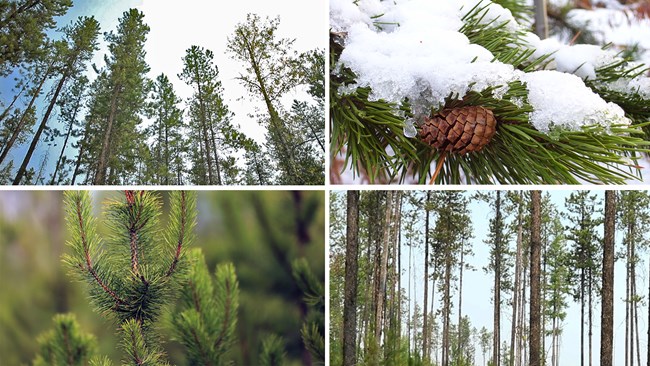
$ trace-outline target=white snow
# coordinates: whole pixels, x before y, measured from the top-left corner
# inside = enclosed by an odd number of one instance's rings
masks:
[[[537,130],[547,133],[555,127],[559,127],[569,130],[580,130],[583,126],[598,125],[606,128],[615,124],[629,124],[630,120],[625,117],[624,112],[618,105],[606,102],[584,85],[582,79],[574,75],[552,71],[544,70],[524,74],[521,79],[529,91],[528,99],[534,110],[530,116],[530,121]]]
[[[408,97],[412,103],[426,105],[425,110],[440,107],[449,94],[461,98],[470,90],[482,90],[491,86],[502,86],[516,79],[516,73],[511,65],[492,62],[493,55],[483,47],[469,43],[467,37],[457,31],[463,24],[461,20],[463,13],[456,1],[442,1],[412,0],[391,3],[383,9],[381,22],[393,24],[382,24],[383,30],[377,31],[375,26],[363,21],[347,26],[346,22],[334,18],[332,26],[334,30],[344,28],[347,33],[346,46],[340,57],[340,63],[352,69],[358,76],[356,85],[345,87],[339,91],[344,94],[358,87],[370,86],[372,90],[371,99],[398,103]],[[512,18],[510,12],[496,5],[492,5],[484,21],[488,22],[495,17]],[[465,1],[463,5],[467,12],[475,5],[475,1]],[[344,7],[336,3],[334,13],[338,17]],[[338,3],[344,0],[334,0]]]

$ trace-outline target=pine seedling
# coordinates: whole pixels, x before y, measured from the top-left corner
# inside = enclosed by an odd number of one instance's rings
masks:
[[[165,229],[161,229],[159,219],[161,208],[158,195],[148,191],[124,191],[124,200],[113,200],[106,205],[106,223],[111,233],[105,241],[99,236],[96,220],[93,216],[89,193],[84,191],[72,191],[65,194],[68,227],[72,238],[67,244],[73,253],[64,256],[63,261],[74,275],[89,286],[90,300],[100,314],[117,322],[123,337],[122,345],[127,355],[125,364],[144,365],[162,365],[164,355],[152,330],[152,326],[159,316],[163,306],[172,301],[177,292],[187,266],[186,249],[191,242],[196,219],[195,194],[177,190],[170,194],[171,207],[169,220]]]
[[[282,338],[274,334],[271,334],[265,338],[262,342],[262,351],[260,355],[260,366],[279,366],[284,365],[286,355],[284,342]]]
[[[223,364],[224,355],[232,345],[236,328],[239,292],[238,283],[234,267],[230,262],[216,266],[214,283],[211,277],[206,264],[204,256],[200,249],[194,249],[188,253],[192,266],[189,272],[181,294],[181,310],[174,316],[173,321],[175,336],[186,348],[190,364],[213,365]]]
[[[92,335],[83,333],[80,328],[73,314],[57,314],[53,320],[55,324],[53,329],[43,334],[37,339],[40,346],[40,351],[33,363],[34,366],[56,365],[77,366],[88,365],[96,347],[96,340]]]
[[[324,364],[325,360],[324,321],[325,304],[324,293],[324,288],[322,284],[313,273],[306,259],[301,258],[296,260],[292,264],[292,273],[295,281],[303,294],[303,300],[309,308],[306,318],[301,330],[301,334],[303,342],[316,364]]]

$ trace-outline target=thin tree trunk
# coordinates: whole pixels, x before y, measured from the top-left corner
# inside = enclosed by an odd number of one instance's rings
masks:
[[[541,366],[540,333],[541,329],[540,322],[540,264],[541,240],[540,235],[541,221],[541,212],[540,208],[541,204],[541,191],[531,191],[532,208],[531,213],[532,218],[531,229],[531,251],[530,294],[530,333],[529,366]]]
[[[107,168],[107,163],[109,147],[109,144],[111,140],[114,121],[116,116],[117,108],[117,100],[119,96],[119,91],[122,85],[118,85],[114,88],[111,100],[110,112],[108,117],[106,130],[104,133],[103,141],[94,181],[94,185],[102,185],[106,183],[105,179]]]
[[[519,295],[521,264],[521,256],[523,236],[523,203],[519,201],[517,221],[517,235],[515,272],[513,296],[514,297],[513,301],[512,322],[511,331],[510,366],[515,366],[515,344],[517,333],[517,312],[520,300]],[[519,200],[523,199],[521,193],[519,193]]]
[[[356,340],[357,318],[356,319],[357,279],[358,268],[357,264],[359,223],[359,191],[348,190],[347,195],[347,222],[346,245],[344,295],[345,293],[343,320],[343,365],[356,365]]]
[[[591,266],[588,272],[590,272],[589,277],[590,278],[588,288],[589,293],[588,296],[588,336],[589,358],[589,366],[593,366],[592,359],[592,302],[592,282]]]
[[[219,162],[219,158],[217,150],[217,139],[216,139],[213,126],[210,126],[211,137],[213,141],[213,145],[214,151],[213,150],[215,161],[215,165],[217,177],[217,185],[222,185],[221,167]]]
[[[68,77],[71,71],[70,66],[67,67],[56,88],[55,92],[50,101],[50,103],[35,135],[24,159],[19,169],[13,182],[13,185],[18,185],[23,178],[32,155],[40,139],[40,137],[46,126],[49,118],[62,88]]]
[[[381,263],[379,277],[379,293],[377,307],[377,311],[375,319],[375,336],[377,344],[379,350],[381,344],[381,340],[384,306],[384,296],[386,292],[386,280],[387,270],[388,248],[390,237],[391,215],[392,211],[393,191],[387,191],[386,206],[386,218],[384,230],[382,237],[382,243]]]
[[[9,113],[13,107],[15,103],[26,89],[28,88],[28,84],[26,83],[21,89],[13,98],[11,102],[3,112],[0,116],[0,123],[4,120]]]
[[[68,128],[60,154],[51,180],[50,185],[54,185],[55,183],[56,176],[60,167],[70,135],[71,135],[75,120],[80,106],[81,100],[83,96],[83,93],[81,93],[76,103],[75,107],[70,124]]]
[[[616,192],[609,190],[605,192],[605,216],[604,231],[603,254],[602,289],[601,334],[600,362],[601,366],[612,366],[613,348],[613,328],[614,266],[615,221],[616,219]]]
[[[460,248],[460,258],[459,281],[458,306],[458,333],[457,350],[457,354],[458,360],[462,360],[461,354],[463,349],[462,341],[462,330],[461,326],[462,320],[462,293],[463,277],[464,255],[464,240],[462,240]]]
[[[501,347],[500,340],[500,309],[501,297],[500,299],[501,285],[501,238],[500,234],[501,218],[500,203],[501,205],[501,191],[496,190],[496,197],[495,208],[496,214],[495,223],[496,229],[494,243],[495,247],[494,264],[494,296],[493,319],[493,366],[500,366],[500,351]]]
[[[424,292],[423,315],[423,353],[423,360],[429,360],[428,353],[429,349],[428,344],[428,338],[429,334],[427,306],[428,302],[428,278],[429,256],[429,240],[430,210],[429,212],[431,197],[431,191],[427,191],[426,195],[425,220],[425,240],[424,244],[425,248],[424,265]]]
[[[0,165],[5,160],[10,150],[20,134],[25,125],[27,121],[27,116],[29,111],[33,106],[40,93],[45,82],[49,79],[50,73],[54,63],[54,58],[48,66],[34,93],[29,103],[19,121],[11,136],[5,145],[0,155]]]

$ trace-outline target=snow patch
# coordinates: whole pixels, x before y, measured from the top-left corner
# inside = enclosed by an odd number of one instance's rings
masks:
[[[543,70],[529,73],[522,75],[521,79],[526,85],[529,92],[528,100],[534,109],[530,116],[530,122],[539,131],[547,133],[556,128],[560,128],[568,130],[579,130],[584,126],[599,125],[606,128],[618,124],[629,124],[630,120],[625,117],[624,112],[618,105],[606,102],[584,85],[583,81],[578,76],[554,71]]]

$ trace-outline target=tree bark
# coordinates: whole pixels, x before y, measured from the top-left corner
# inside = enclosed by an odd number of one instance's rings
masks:
[[[117,110],[117,100],[119,96],[119,91],[122,85],[116,85],[113,91],[113,94],[111,100],[111,106],[106,129],[104,136],[101,150],[96,172],[93,183],[96,185],[101,185],[105,184],[105,179],[107,168],[107,164],[109,145],[112,135],[113,126]]]
[[[530,283],[530,331],[529,366],[541,366],[540,332],[541,330],[540,317],[540,276],[541,264],[540,260],[541,246],[541,239],[540,235],[541,223],[541,191],[532,191],[531,194],[532,207],[531,212],[531,260]]]
[[[511,333],[510,358],[510,366],[515,366],[515,353],[517,329],[517,319],[519,300],[521,265],[521,256],[523,236],[523,202],[518,202],[517,231],[515,273],[513,295],[513,305]],[[517,198],[522,199],[521,193],[519,193]]]
[[[40,137],[46,126],[49,118],[64,84],[69,76],[71,63],[69,63],[56,88],[55,92],[50,101],[50,103],[35,135],[33,138],[27,153],[19,169],[13,182],[13,185],[19,185],[26,171],[27,166],[40,139]]]
[[[500,328],[501,280],[501,232],[500,234],[502,217],[501,214],[501,191],[496,190],[495,213],[495,226],[497,229],[495,234],[494,274],[494,296],[493,319],[493,366],[500,366],[500,351],[501,347],[500,340]]]
[[[343,330],[343,365],[356,365],[356,335],[357,319],[356,315],[357,281],[357,277],[358,267],[357,263],[358,245],[359,223],[359,191],[348,190],[347,195],[347,223],[346,244],[344,297]]]
[[[613,366],[612,360],[613,354],[613,312],[614,308],[613,304],[614,292],[614,255],[615,233],[616,207],[616,192],[609,190],[605,192],[605,214],[604,231],[603,254],[602,287],[601,335],[600,362],[601,366]]]
[[[425,240],[424,244],[425,248],[424,265],[424,292],[423,315],[423,325],[422,329],[423,335],[423,358],[425,361],[429,359],[428,355],[429,351],[429,342],[428,338],[429,334],[427,306],[428,304],[428,285],[429,251],[430,210],[429,212],[431,197],[431,191],[427,191],[426,195],[425,220]]]
[[[386,214],[384,230],[382,237],[382,243],[381,260],[379,278],[379,292],[377,298],[377,311],[375,315],[375,337],[379,350],[381,343],[381,338],[383,321],[384,303],[384,296],[386,292],[386,279],[388,255],[388,246],[390,238],[391,215],[392,211],[393,191],[387,191],[386,206]]]

